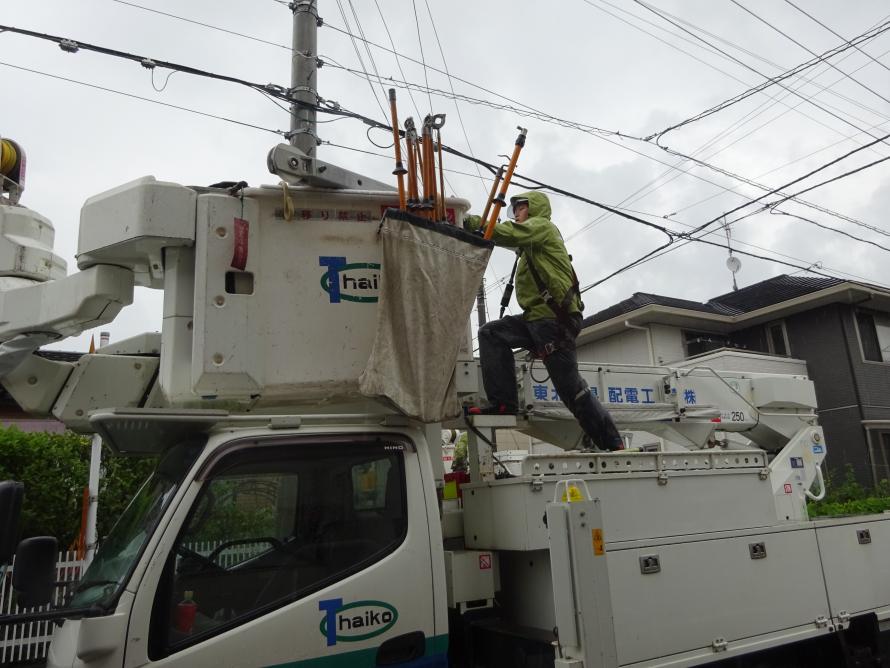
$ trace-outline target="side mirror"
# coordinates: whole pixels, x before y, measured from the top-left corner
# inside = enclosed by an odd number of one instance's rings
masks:
[[[21,511],[24,492],[24,485],[19,482],[8,480],[0,482],[0,566],[9,563],[15,551],[18,540]]]
[[[51,604],[55,587],[56,565],[58,542],[56,538],[43,536],[25,539],[18,546],[12,580],[13,588],[16,593],[18,606],[22,608],[30,608]]]

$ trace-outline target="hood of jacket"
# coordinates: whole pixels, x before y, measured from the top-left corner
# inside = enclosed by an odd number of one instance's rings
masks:
[[[551,215],[551,206],[548,197],[543,193],[536,191],[529,191],[531,192],[522,193],[511,198],[511,203],[516,199],[527,199],[529,203],[529,217],[541,217],[550,219]]]

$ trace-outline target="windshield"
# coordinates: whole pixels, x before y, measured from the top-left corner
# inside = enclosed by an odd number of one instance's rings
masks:
[[[68,606],[74,608],[94,606],[109,608],[126,582],[132,570],[170,501],[200,452],[206,439],[200,439],[181,443],[168,450],[155,471],[142,486],[102,543],[95,557],[74,592]]]

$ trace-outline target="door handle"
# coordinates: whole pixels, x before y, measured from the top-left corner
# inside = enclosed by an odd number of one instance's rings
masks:
[[[387,640],[378,647],[376,658],[376,666],[387,666],[396,665],[419,658],[425,655],[426,649],[425,634],[420,631],[414,631]]]

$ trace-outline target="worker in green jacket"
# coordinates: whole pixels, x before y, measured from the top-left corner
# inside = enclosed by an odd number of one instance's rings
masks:
[[[483,325],[479,331],[479,349],[484,388],[489,406],[470,408],[470,414],[490,413],[507,414],[519,411],[513,350],[521,347],[542,358],[561,400],[577,419],[585,434],[584,445],[612,451],[623,448],[623,442],[611,417],[594,396],[578,371],[575,340],[581,329],[583,307],[575,274],[561,234],[551,219],[551,206],[546,195],[533,191],[510,198],[514,220],[495,224],[492,240],[497,245],[516,249],[520,256],[516,277],[516,294],[523,316],[507,316]],[[479,229],[479,216],[468,216],[463,223],[467,229]]]

